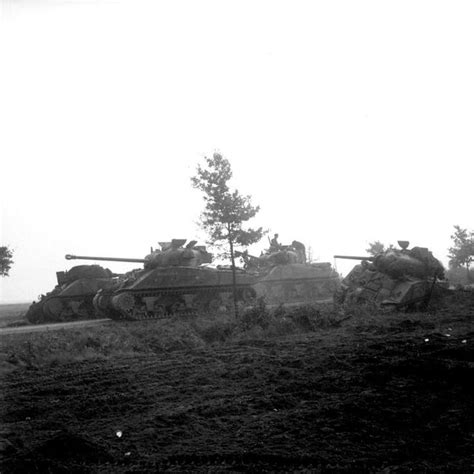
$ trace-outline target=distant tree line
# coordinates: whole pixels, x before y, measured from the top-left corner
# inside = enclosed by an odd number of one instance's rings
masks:
[[[2,277],[7,276],[9,276],[9,272],[14,262],[13,261],[13,250],[12,250],[7,246],[0,246],[0,274]]]
[[[464,268],[467,281],[470,283],[473,281],[472,273],[469,268],[474,260],[474,231],[462,228],[458,225],[454,225],[454,233],[450,236],[453,241],[453,246],[449,250],[449,267],[454,270],[457,269]]]
[[[366,250],[367,253],[373,256],[395,248],[391,243],[389,246],[387,246],[378,240],[373,242],[369,243],[369,247]]]

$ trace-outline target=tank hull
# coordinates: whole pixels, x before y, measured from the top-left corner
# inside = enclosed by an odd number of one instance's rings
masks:
[[[357,265],[346,277],[342,282],[337,298],[339,302],[348,304],[369,302],[385,308],[410,309],[414,308],[423,309],[427,305],[436,286],[436,278],[417,278],[413,276],[407,276],[396,278],[381,272],[368,268],[363,265]]]
[[[117,279],[111,276],[111,272],[97,265],[73,267],[69,272],[58,272],[58,284],[52,291],[41,297],[38,302],[34,302],[27,311],[26,316],[28,321],[35,324],[40,323],[70,321],[85,319],[92,319],[96,317],[96,312],[93,305],[93,298],[98,291],[112,288]]]
[[[108,316],[114,319],[125,319],[134,320],[153,319],[167,317],[174,315],[190,315],[204,312],[231,311],[234,303],[233,292],[233,279],[231,270],[227,270],[202,267],[161,267],[150,270],[145,270],[137,272],[124,280],[112,290],[101,291],[94,297],[94,306],[99,314]],[[251,304],[257,294],[251,285],[256,282],[256,277],[245,272],[236,271],[236,290],[237,304],[241,306]]]
[[[362,263],[355,266],[347,276],[342,280],[341,287],[335,298],[341,303],[351,303],[370,302],[380,306],[401,309],[426,309],[433,294],[444,287],[444,269],[440,261],[425,247],[415,247],[408,249],[409,241],[399,241],[402,250],[391,248],[370,257],[361,257]],[[359,259],[359,257],[341,256],[334,256],[340,258]]]
[[[309,304],[314,303],[329,302],[333,300],[333,296],[339,286],[339,275],[334,271],[329,263],[316,263],[312,264],[294,263],[293,264],[279,265],[273,267],[267,272],[260,276],[259,280],[254,286],[257,296],[263,297],[266,303],[271,305],[290,304]]]

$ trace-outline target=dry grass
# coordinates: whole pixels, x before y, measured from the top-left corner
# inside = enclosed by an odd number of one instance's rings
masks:
[[[363,333],[380,334],[403,332],[419,332],[421,337],[427,331],[448,334],[456,316],[456,312],[446,311],[441,307],[434,307],[427,313],[384,313],[372,306],[335,307],[331,305],[323,306],[308,305],[289,309],[281,307],[269,310],[261,300],[256,306],[245,312],[237,319],[227,315],[202,316],[195,318],[178,318],[141,322],[118,322],[105,325],[27,334],[14,334],[1,336],[0,364],[3,369],[19,366],[34,367],[59,364],[90,359],[107,359],[122,355],[163,353],[179,350],[185,350],[223,344],[228,342],[260,339],[264,340],[298,334],[332,331],[335,338]],[[465,321],[465,309],[460,309],[460,317]]]
[[[333,327],[338,324],[335,314],[331,309],[308,306],[287,310],[280,308],[270,311],[262,303],[244,313],[237,319],[228,315],[208,315],[195,318],[179,318],[139,322],[120,322],[99,326],[65,329],[35,333],[2,335],[0,358],[2,365],[35,367],[98,358],[108,358],[120,355],[159,353],[197,348],[233,341],[259,338],[264,339],[298,333],[310,332],[323,328]]]

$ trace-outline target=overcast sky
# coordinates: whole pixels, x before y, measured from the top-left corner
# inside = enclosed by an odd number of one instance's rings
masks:
[[[79,263],[63,260],[66,253],[142,258],[159,241],[181,238],[206,240],[197,223],[204,201],[189,181],[198,163],[218,150],[231,161],[235,186],[262,207],[255,223],[280,234],[282,244],[296,239],[311,247],[314,258],[334,263],[333,254],[364,254],[369,242],[407,240],[413,245],[429,247],[444,264],[454,224],[474,229],[472,164],[474,157],[474,7],[473,1],[280,1],[34,0],[0,0],[0,112],[1,222],[0,245],[10,245],[15,251],[15,263],[8,278],[1,278],[0,301],[31,300],[54,287],[57,272]],[[137,266],[111,264],[110,268],[119,272]],[[338,270],[345,272],[349,267],[338,261]],[[256,254],[265,246],[264,242],[253,249]]]

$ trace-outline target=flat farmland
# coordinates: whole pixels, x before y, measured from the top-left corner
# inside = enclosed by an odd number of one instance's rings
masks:
[[[10,304],[0,304],[0,328],[4,327],[16,322],[24,322],[24,317],[31,303],[12,303]]]
[[[0,406],[3,461],[2,472],[276,472],[471,472],[474,467],[474,298],[468,292],[427,313],[379,314],[361,310],[342,317],[307,309],[285,315],[256,314],[246,321],[218,320],[182,320],[128,323],[42,334],[2,336],[2,395]]]

